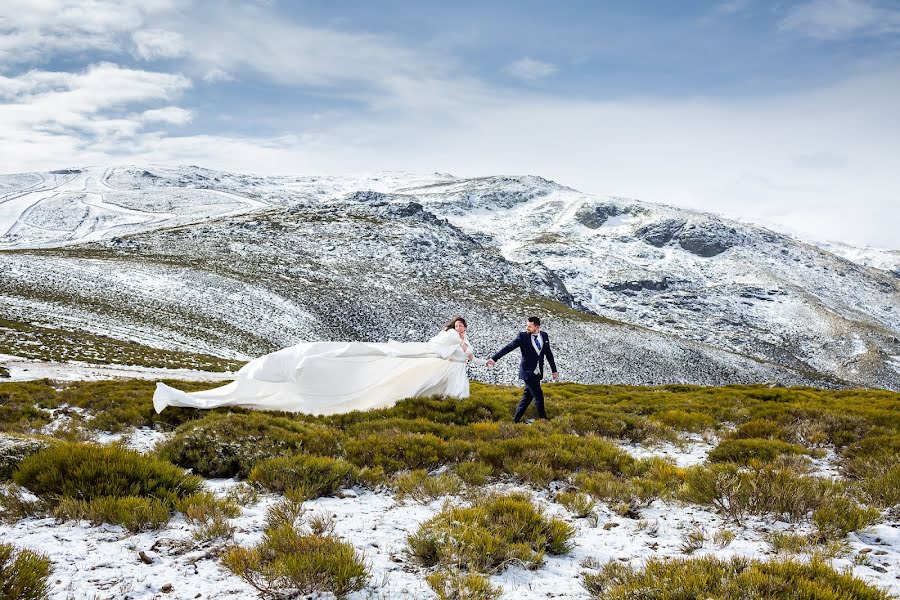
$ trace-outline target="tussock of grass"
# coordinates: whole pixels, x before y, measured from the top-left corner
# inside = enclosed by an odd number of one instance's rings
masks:
[[[157,529],[168,523],[170,516],[170,509],[164,502],[151,498],[130,496],[120,497],[105,496],[86,500],[77,500],[70,497],[62,497],[52,513],[60,520],[86,520],[95,525],[106,523],[121,525],[131,532],[138,532]]]
[[[840,492],[839,486],[831,481],[809,476],[786,461],[769,464],[756,465],[749,469],[730,463],[695,466],[686,471],[684,485],[679,492],[679,498],[687,502],[713,507],[740,524],[747,515],[768,515],[792,521],[804,519],[828,498]]]
[[[481,486],[488,482],[489,478],[494,475],[494,470],[492,466],[486,463],[479,461],[467,461],[456,465],[455,470],[456,475],[467,485],[472,486]]]
[[[168,522],[170,513],[185,497],[200,491],[203,482],[199,477],[188,475],[170,463],[115,446],[102,447],[88,444],[60,443],[40,451],[23,460],[13,476],[14,482],[37,495],[58,518],[85,519],[95,523],[105,522],[122,525],[133,532],[159,527]]]
[[[340,452],[341,433],[326,426],[259,412],[242,414],[213,414],[199,420],[188,422],[178,427],[171,438],[158,449],[160,455],[173,463],[208,477],[232,477],[236,475],[245,477],[256,464],[266,459],[302,452],[321,455],[333,455]]]
[[[708,458],[710,462],[728,462],[740,464],[747,464],[752,460],[770,462],[782,455],[802,455],[808,453],[803,447],[774,439],[759,439],[750,438],[746,439],[726,439],[721,441],[716,448],[710,451]]]
[[[18,550],[10,544],[0,542],[0,600],[42,600],[48,596],[48,580],[52,570],[52,565],[49,559],[42,555],[26,549]]]
[[[441,569],[429,575],[425,579],[439,600],[495,600],[501,597],[502,589],[491,584],[487,577],[476,573],[464,573],[456,569]]]
[[[849,532],[860,531],[878,522],[881,518],[881,513],[874,508],[863,506],[849,496],[842,494],[828,496],[824,500],[812,514],[812,520],[817,529],[820,540],[825,541],[843,539]]]
[[[349,461],[361,467],[380,467],[389,473],[405,470],[418,469],[432,469],[444,463],[453,461],[464,451],[466,444],[462,442],[456,443],[448,442],[430,433],[408,433],[395,428],[378,433],[371,433],[355,438],[348,439],[345,444],[346,457]]]
[[[507,565],[514,562],[536,569],[542,562],[545,554],[566,554],[570,549],[569,541],[576,531],[572,526],[558,519],[549,519],[536,509],[526,494],[504,495],[489,495],[479,498],[469,507],[447,506],[439,514],[422,524],[416,533],[408,537],[410,551],[417,560],[428,567],[439,564],[483,572],[501,570]]]
[[[583,573],[583,584],[594,597],[606,600],[680,600],[690,598],[739,598],[743,600],[819,600],[829,598],[848,600],[889,600],[888,594],[845,573],[839,573],[821,561],[815,560],[808,563],[794,562],[790,560],[754,561],[738,557],[727,561],[711,557],[688,559],[662,559],[652,558],[639,568],[615,561],[606,564],[596,573]]]
[[[62,443],[43,450],[25,459],[14,474],[13,480],[39,497],[48,499],[66,497],[82,500],[91,500],[103,497],[123,497],[132,496],[157,498],[172,507],[182,497],[200,490],[203,481],[198,477],[185,474],[183,470],[165,461],[113,446],[104,447],[88,444]]]
[[[455,475],[446,473],[435,475],[430,475],[423,469],[398,474],[394,479],[393,484],[398,501],[409,497],[420,503],[425,504],[443,496],[460,494],[463,488],[463,481]]]
[[[352,545],[330,534],[328,525],[317,524],[304,528],[301,522],[303,511],[301,503],[295,500],[286,499],[271,508],[267,516],[265,533],[261,542],[252,548],[233,546],[223,554],[223,564],[266,597],[280,597],[330,592],[340,597],[363,588],[369,577],[369,570]]]
[[[308,499],[332,495],[339,490],[348,487],[355,482],[358,470],[355,466],[343,460],[329,457],[297,454],[289,456],[267,459],[256,464],[249,474],[248,479],[268,490],[282,493],[289,489],[302,493]]]
[[[555,500],[571,512],[578,518],[588,518],[595,514],[595,501],[590,495],[583,493],[569,491],[567,492],[562,492],[556,495]]]

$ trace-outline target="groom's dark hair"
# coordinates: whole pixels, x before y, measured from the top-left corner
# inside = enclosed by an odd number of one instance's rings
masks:
[[[537,326],[541,326],[541,321],[539,317],[535,316],[529,316],[527,320]]]

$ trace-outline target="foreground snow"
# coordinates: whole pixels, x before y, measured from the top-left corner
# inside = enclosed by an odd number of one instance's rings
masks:
[[[90,527],[85,523],[58,523],[52,519],[26,519],[12,526],[0,526],[0,538],[49,555],[55,566],[51,581],[51,599],[86,598],[131,598],[135,600],[157,598],[164,592],[166,598],[248,598],[257,596],[251,587],[219,565],[215,546],[194,541],[192,527],[179,517],[162,530],[132,536],[117,526]],[[723,521],[722,517],[701,508],[656,501],[643,512],[641,521],[620,517],[600,503],[596,526],[587,519],[576,519],[564,507],[552,501],[550,491],[536,492],[509,483],[490,486],[497,491],[527,491],[547,513],[573,523],[577,530],[570,555],[548,558],[542,567],[533,571],[513,566],[490,579],[504,590],[504,598],[589,598],[580,581],[583,560],[638,562],[653,556],[684,556],[681,547],[685,534],[700,528],[709,539],[692,556],[711,555],[726,557],[737,555],[765,559],[773,557],[763,536],[769,531],[789,528],[786,523],[750,519],[742,529]],[[335,520],[335,533],[350,542],[364,556],[372,572],[368,587],[350,598],[407,598],[434,597],[423,578],[425,571],[407,556],[405,538],[441,509],[444,499],[424,505],[410,501],[398,502],[391,493],[356,489],[345,498],[324,498],[304,503],[309,515],[328,514]],[[850,554],[831,563],[838,569],[850,569],[856,577],[900,595],[900,523],[889,520],[860,535],[849,535]],[[255,504],[244,506],[240,517],[233,520],[236,542],[246,546],[260,541],[266,511],[280,497],[264,493]],[[698,439],[681,448],[672,445],[653,449],[630,445],[624,447],[637,456],[664,455],[682,465],[700,463],[711,445]],[[143,428],[125,435],[123,442],[144,452],[165,435]],[[711,542],[712,535],[726,527],[736,533],[734,540],[723,549]],[[211,490],[223,495],[239,482],[219,479],[207,481]],[[101,436],[99,442],[116,441],[124,436]]]

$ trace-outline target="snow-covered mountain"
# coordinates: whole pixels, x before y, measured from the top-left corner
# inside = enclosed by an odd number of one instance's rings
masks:
[[[545,315],[564,375],[581,381],[635,383],[689,382],[714,384],[768,381],[796,384],[900,388],[900,275],[883,253],[877,265],[868,253],[806,243],[767,229],[708,214],[626,199],[587,195],[536,176],[465,178],[384,173],[361,177],[258,177],[190,167],[139,166],[75,169],[0,177],[0,353],[14,354],[46,343],[39,328],[84,332],[155,347],[241,359],[304,339],[423,339],[451,314],[466,314],[477,347],[493,349],[510,336],[530,312]],[[472,375],[493,381],[510,381],[515,361],[507,359],[498,371],[475,371]]]

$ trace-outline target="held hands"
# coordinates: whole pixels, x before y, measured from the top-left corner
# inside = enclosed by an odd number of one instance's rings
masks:
[[[496,363],[497,362],[492,359],[488,359],[486,362],[486,366],[489,367],[491,367],[495,365]]]
[[[558,382],[559,380],[559,373],[557,372],[553,372],[552,374],[552,378],[554,382]]]

